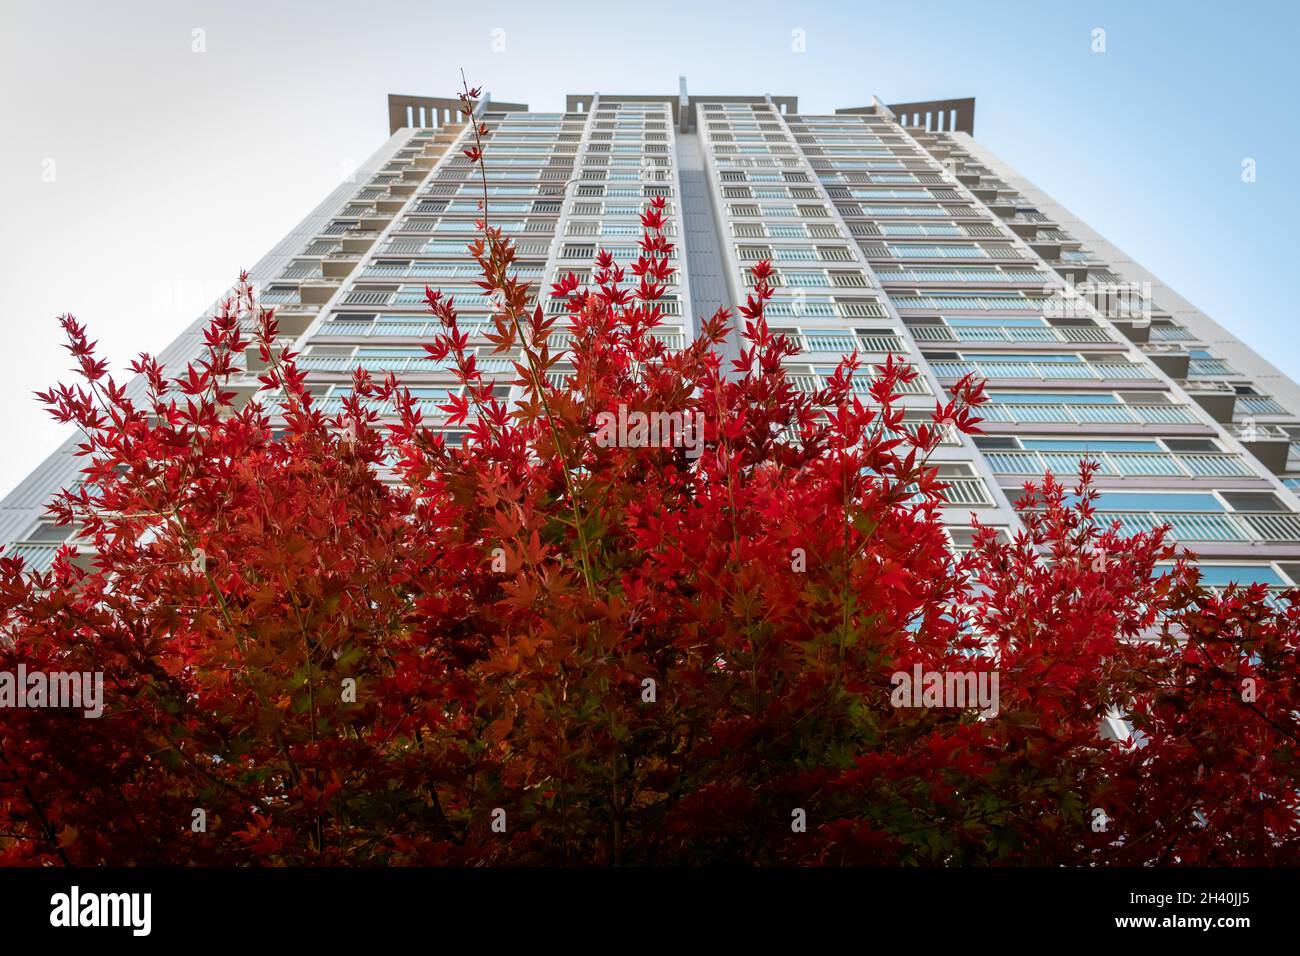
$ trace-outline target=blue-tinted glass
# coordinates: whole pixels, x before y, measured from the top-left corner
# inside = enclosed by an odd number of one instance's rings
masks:
[[[1270,585],[1283,585],[1287,583],[1278,572],[1269,566],[1257,565],[1242,565],[1208,566],[1199,566],[1202,583],[1208,586],[1224,586],[1230,583],[1242,584],[1259,583]]]
[[[1058,451],[1126,451],[1159,452],[1163,450],[1155,441],[1125,440],[1099,440],[1077,439],[1069,440],[1041,439],[1023,439],[1023,445],[1026,449]]]
[[[1104,492],[1099,496],[1097,508],[1112,511],[1200,512],[1222,512],[1226,509],[1212,494],[1186,494],[1151,492]]]
[[[1118,398],[1110,393],[1067,393],[1063,392],[1043,393],[1009,392],[988,393],[993,403],[1031,404],[1046,403],[1050,404],[1093,405],[1111,405],[1120,404]]]

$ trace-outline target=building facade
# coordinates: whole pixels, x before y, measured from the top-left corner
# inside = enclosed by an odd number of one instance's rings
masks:
[[[769,258],[777,270],[768,323],[801,345],[788,370],[803,388],[817,389],[843,355],[856,351],[870,364],[900,355],[921,373],[904,397],[911,420],[926,420],[948,386],[970,371],[987,379],[990,397],[979,438],[948,437],[933,457],[948,488],[944,519],[956,547],[968,543],[970,514],[1011,533],[1020,486],[1049,470],[1068,479],[1084,457],[1099,461],[1100,510],[1130,531],[1168,523],[1176,540],[1198,552],[1207,584],[1259,581],[1280,588],[1300,583],[1300,388],[986,150],[973,137],[974,100],[852,107],[825,116],[800,113],[794,96],[689,96],[683,81],[677,95],[571,94],[563,112],[544,113],[485,97],[477,109],[489,128],[486,158],[493,222],[517,243],[519,273],[541,295],[559,275],[572,271],[586,282],[598,247],[625,261],[635,257],[644,203],[662,195],[676,259],[660,335],[673,347],[694,338],[697,317],[744,300],[754,262]],[[428,360],[420,344],[437,331],[423,304],[426,283],[456,297],[464,330],[490,330],[490,308],[469,253],[482,185],[462,149],[471,133],[448,98],[392,96],[389,141],[250,272],[326,410],[338,411],[355,366],[399,374],[433,418],[455,381],[448,367]],[[47,566],[66,533],[41,519],[44,502],[78,477],[71,439],[0,504],[0,537],[36,567]],[[173,367],[199,352],[203,315],[160,358]],[[513,375],[510,356],[490,356],[478,367],[501,375],[503,396]],[[247,396],[256,391],[257,349],[250,349],[237,389]],[[563,302],[543,301],[548,312],[564,314]]]

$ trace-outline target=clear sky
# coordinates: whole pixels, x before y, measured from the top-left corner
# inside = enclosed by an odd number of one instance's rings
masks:
[[[385,0],[117,0],[5,0],[0,7],[0,320],[6,325],[0,367],[0,495],[6,492],[66,436],[31,398],[32,391],[69,378],[54,317],[69,310],[86,322],[118,368],[139,351],[164,348],[245,267],[249,267],[387,137],[387,93],[451,95],[461,70],[498,98],[558,111],[569,92],[674,92],[683,73],[692,93],[794,94],[809,113],[870,103],[976,96],[975,137],[1293,377],[1300,377],[1300,332],[1288,287],[1299,191],[1289,167],[1300,153],[1295,111],[1300,3],[1092,2],[717,2],[460,2]],[[1257,182],[1240,179],[1245,158],[1256,160]],[[1093,52],[1096,28],[1105,29],[1105,53]]]

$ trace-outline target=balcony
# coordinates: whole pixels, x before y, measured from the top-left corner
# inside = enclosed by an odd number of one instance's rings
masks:
[[[1087,380],[1149,380],[1154,378],[1145,365],[1136,363],[1046,362],[1020,361],[1015,362],[997,361],[967,361],[935,360],[930,363],[937,377],[957,379],[970,373],[986,379]]]
[[[415,398],[415,405],[424,415],[444,419],[448,414],[437,406],[447,404],[447,398]],[[327,397],[313,401],[313,406],[327,415],[338,415],[344,411],[344,399],[340,397]],[[366,410],[373,411],[382,417],[396,417],[398,413],[394,403],[368,400],[362,403]]]
[[[1216,358],[1191,358],[1189,364],[1188,375],[1196,377],[1207,376],[1233,376],[1239,374],[1227,364],[1224,360]]]
[[[322,276],[331,279],[344,279],[354,270],[361,257],[360,253],[339,251],[329,254],[322,262]]]
[[[408,263],[397,265],[378,263],[371,263],[362,273],[363,278],[403,278],[408,277],[450,279],[480,279],[482,270],[476,265],[456,265],[437,263]],[[512,276],[524,277],[520,270],[512,270]]]
[[[1133,404],[1007,403],[997,402],[981,406],[976,413],[987,422],[1020,423],[1077,424],[1182,425],[1200,425],[1205,424],[1190,406],[1158,404],[1143,405]]]
[[[828,301],[803,300],[795,302],[769,302],[765,308],[765,314],[769,319],[776,318],[811,320],[826,318],[854,319],[869,318],[884,318],[887,314],[883,307],[875,300],[844,300]]]
[[[1007,270],[988,269],[886,268],[876,272],[877,278],[883,283],[897,282],[918,283],[1011,283],[1041,286],[1051,281],[1048,274],[1025,269]]]
[[[1288,601],[1283,597],[1287,592],[1293,590],[1293,586],[1270,586],[1267,591],[1265,602],[1269,605],[1279,610],[1285,610],[1288,606]],[[1205,590],[1217,597],[1222,597],[1228,589],[1224,586],[1206,586]]]
[[[957,295],[907,294],[899,293],[891,297],[896,307],[901,310],[966,311],[1041,311],[1047,303],[1043,299],[1014,295]]]
[[[290,308],[302,304],[297,288],[291,288],[279,289],[263,289],[258,296],[258,300],[263,306],[273,305],[279,308]]]
[[[299,304],[289,306],[279,305],[274,307],[275,318],[278,322],[279,339],[293,339],[303,334],[314,320],[316,314],[319,310],[319,306],[306,307]],[[241,331],[248,337],[255,335],[258,325],[257,319],[246,319],[239,322]]]
[[[380,307],[389,306],[422,307],[426,305],[426,294],[424,286],[416,288],[404,288],[395,290],[367,289],[354,289],[346,293],[341,303],[346,306],[357,306]],[[490,304],[488,298],[479,290],[444,290],[446,296],[454,298],[458,308],[487,308]]]
[[[1152,341],[1165,342],[1180,342],[1195,341],[1196,337],[1188,329],[1174,325],[1157,325],[1153,324],[1150,331],[1150,337]]]
[[[476,363],[479,371],[486,375],[500,372],[513,374],[517,374],[516,363],[526,364],[520,354],[510,353],[504,356],[495,356],[488,358],[480,358]]]
[[[1095,326],[1030,326],[1022,327],[991,325],[980,326],[911,325],[910,330],[918,342],[981,342],[1018,343],[1035,342],[1081,344],[1114,344],[1114,339],[1102,328]]]
[[[1179,345],[1167,343],[1151,343],[1142,345],[1142,350],[1149,360],[1171,378],[1180,379],[1186,378],[1189,372],[1190,364],[1190,355],[1186,349]]]
[[[313,335],[313,340],[320,338],[400,338],[427,339],[444,332],[446,328],[438,321],[405,323],[365,322],[348,322],[335,320],[322,325]],[[461,331],[471,334],[481,334],[483,327],[460,324]]]
[[[804,392],[813,393],[826,388],[829,376],[796,373],[787,375],[794,386]],[[932,394],[928,383],[923,377],[919,376],[908,384],[898,383],[897,392],[904,395],[928,395]],[[854,376],[851,387],[853,392],[865,398],[869,396],[870,386],[873,376],[866,374],[868,369],[860,369]]]
[[[1002,451],[990,450],[983,453],[994,474],[1040,476],[1049,471],[1058,476],[1077,474],[1082,460],[1098,462],[1098,475],[1109,477],[1173,477],[1194,478],[1217,477],[1259,477],[1243,457],[1234,454],[1147,452],[1078,452]]]
[[[1014,215],[1009,218],[1005,217],[1001,220],[1018,236],[1027,241],[1034,238],[1042,225],[1051,223],[1045,217],[1041,219],[1028,217],[1021,215]]]
[[[51,569],[61,543],[33,542],[16,542],[4,549],[4,557],[19,557],[23,559],[28,570],[39,573],[43,573]]]
[[[341,240],[342,249],[341,251],[345,253],[359,255],[368,252],[374,244],[374,236],[359,236],[352,234],[347,234]]]
[[[909,350],[905,342],[901,337],[887,333],[859,335],[851,334],[796,334],[786,333],[786,337],[799,346],[802,351],[812,353],[827,353],[841,355],[853,353],[906,354]]]
[[[1207,380],[1187,380],[1183,385],[1186,392],[1217,422],[1226,423],[1232,420],[1239,397],[1234,388],[1226,383]]]
[[[1127,317],[1123,317],[1107,315],[1103,312],[1107,319],[1130,341],[1136,344],[1144,344],[1150,341],[1153,327],[1149,321]]]
[[[991,506],[993,501],[982,479],[976,478],[949,477],[939,479],[943,486],[941,493],[945,503],[949,505],[980,506]]]
[[[1054,238],[1041,238],[1036,235],[1026,236],[1026,241],[1037,254],[1047,261],[1053,261],[1059,259],[1061,248],[1061,240]],[[1018,229],[1017,231],[1022,233],[1029,230]],[[1033,232],[1037,232],[1036,228]]]
[[[1236,400],[1236,411],[1251,415],[1289,415],[1288,410],[1271,397],[1254,395],[1237,395]]]
[[[1277,474],[1287,471],[1292,448],[1292,437],[1286,430],[1276,425],[1261,425],[1252,422],[1248,424],[1235,424],[1229,429],[1232,433],[1255,458],[1271,471]]]
[[[1300,541],[1300,515],[1285,513],[1196,513],[1132,512],[1097,512],[1097,521],[1102,525],[1118,520],[1121,533],[1127,535],[1148,531],[1162,525],[1169,525],[1174,539],[1183,542],[1215,542],[1276,543]]]
[[[17,541],[4,548],[3,557],[19,557],[24,560],[27,572],[44,573],[52,568],[59,549],[65,546],[69,542],[27,541]],[[72,545],[77,550],[72,559],[73,564],[87,570],[93,570],[94,551],[88,546],[82,545]]]
[[[684,333],[669,331],[650,331],[649,336],[662,342],[669,349],[679,349],[685,346],[685,337]],[[566,349],[571,346],[574,338],[573,334],[566,330],[555,330],[548,336],[548,345],[553,349],[559,348]]]
[[[406,371],[432,374],[449,371],[451,365],[446,361],[434,361],[424,354],[405,356],[320,356],[304,355],[297,358],[296,363],[299,368],[306,371],[349,373],[355,368],[362,368],[371,372],[395,372]]]
[[[347,293],[341,303],[345,305],[381,306],[389,303],[392,297],[392,292],[385,290],[354,290]]]
[[[300,298],[303,304],[318,307],[327,303],[337,290],[339,286],[338,281],[322,279],[309,279],[302,282],[300,288]]]

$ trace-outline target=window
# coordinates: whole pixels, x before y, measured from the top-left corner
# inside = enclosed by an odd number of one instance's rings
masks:
[[[1100,494],[1097,503],[1098,511],[1137,511],[1191,513],[1221,513],[1227,510],[1222,502],[1211,493],[1120,492],[1106,491]]]
[[[1158,453],[1164,450],[1156,440],[1081,439],[1024,439],[1021,446],[1027,450],[1076,452],[1085,453],[1089,451],[1106,452],[1151,452]]]
[[[1203,585],[1214,587],[1223,587],[1231,584],[1246,585],[1257,583],[1280,587],[1290,585],[1272,565],[1232,564],[1203,564],[1198,565]],[[1172,570],[1169,566],[1156,568],[1162,573]]]
[[[1288,512],[1289,510],[1274,494],[1266,492],[1239,492],[1225,491],[1220,493],[1221,497],[1236,511],[1245,512]]]
[[[33,542],[52,542],[57,543],[67,541],[72,535],[74,530],[70,527],[57,525],[50,521],[40,521],[29,533],[25,540]]]
[[[990,392],[989,397],[992,403],[1035,404],[1104,405],[1114,405],[1121,403],[1113,393],[1076,393],[1060,392],[1038,393],[1016,392]]]

